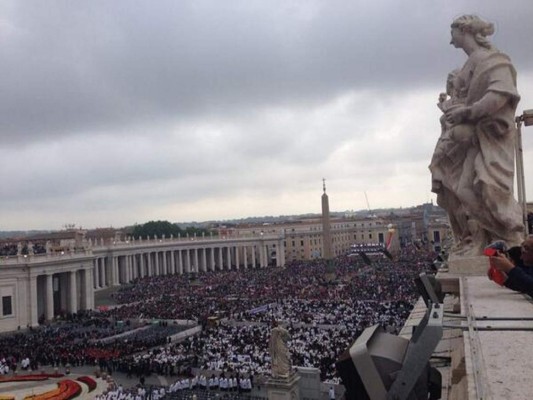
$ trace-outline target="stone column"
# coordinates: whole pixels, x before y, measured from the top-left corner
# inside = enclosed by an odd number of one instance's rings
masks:
[[[266,257],[266,249],[263,243],[261,243],[259,248],[260,258],[260,267],[263,268],[266,266],[266,261],[265,263]]]
[[[117,269],[117,284],[119,285],[124,282],[124,257],[122,256],[118,256],[116,257]]]
[[[128,278],[129,278],[128,282],[129,282],[133,281],[134,277],[134,256],[135,255],[131,254],[127,256],[128,258],[128,270],[129,274]]]
[[[92,278],[92,274],[90,274],[88,270],[85,270],[85,307],[88,311],[89,310],[94,308],[94,292]]]
[[[128,256],[122,256],[122,265],[121,278],[120,283],[127,283],[128,281],[128,277],[129,273],[128,268]],[[120,258],[119,261],[119,269],[121,264],[120,263]]]
[[[191,271],[190,253],[190,251],[191,250],[187,249],[185,251],[185,258],[186,256],[185,263],[185,268],[187,273],[190,273]]]
[[[199,261],[198,248],[195,248],[194,251],[194,270],[195,272],[199,272]]]
[[[138,259],[137,254],[134,254],[130,257],[132,257],[132,280],[136,279],[138,276]]]
[[[173,249],[170,254],[171,272],[171,274],[176,274],[176,267],[175,252]]]
[[[247,246],[244,246],[243,249],[243,263],[244,269],[248,269],[248,265],[247,250]]]
[[[167,252],[165,251],[162,252],[163,264],[163,275],[168,275],[169,273],[167,258]]]
[[[102,262],[101,267],[102,267],[101,272],[101,277],[102,283],[101,287],[105,288],[106,286],[107,288],[109,280],[108,261],[108,257],[104,257],[106,258],[102,258]]]
[[[219,247],[219,264],[218,266],[220,270],[223,270],[223,247]]]
[[[143,253],[142,256],[143,271],[144,276],[150,276],[150,272],[148,258],[149,253]]]
[[[147,254],[146,252],[146,257],[148,276],[150,276],[150,277],[154,275],[152,260],[152,254],[153,253],[149,252]]]
[[[99,288],[103,287],[105,284],[105,258],[98,258],[98,265],[97,263],[98,269],[98,274],[99,278],[97,284]]]
[[[239,255],[239,251],[241,249],[237,246],[235,248],[235,263],[238,270],[240,265]]]
[[[144,261],[145,253],[140,253],[139,256],[140,277],[143,277],[148,275],[146,270],[145,269],[145,265]]]
[[[207,249],[208,248],[204,247],[202,253],[202,271],[205,272],[207,271]]]
[[[227,255],[227,269],[230,270],[231,270],[232,262],[231,251],[231,247],[229,246],[228,245],[226,253]]]
[[[256,247],[254,244],[252,247],[252,268],[256,269]]]
[[[70,271],[69,274],[69,298],[70,296],[69,310],[72,314],[78,311],[77,296],[76,271]]]
[[[47,276],[46,274],[46,312],[45,316],[46,320],[52,320],[54,317],[54,312],[53,289],[53,276],[52,274],[48,274]]]
[[[125,267],[126,271],[125,278],[126,283],[128,283],[131,281],[132,277],[132,270],[131,255],[126,255],[125,258]]]
[[[99,267],[100,263],[100,258],[96,258],[95,261],[95,273],[93,279],[94,277],[94,288],[97,289],[101,287],[100,281],[101,271]]]
[[[107,257],[106,260],[106,268],[107,282],[106,286],[109,287],[109,286],[113,286],[114,282],[114,263],[113,258],[115,257]]]
[[[84,310],[88,309],[87,299],[87,295],[88,289],[87,284],[89,283],[89,279],[88,275],[90,274],[92,276],[89,269],[82,269],[77,272],[77,281],[80,283],[77,285],[78,307],[79,310]]]
[[[277,252],[277,265],[281,267],[285,266],[285,250],[284,241],[285,240],[281,239],[278,241]]]
[[[183,265],[182,252],[181,250],[177,250],[177,255],[178,261],[177,259],[178,267],[178,272],[181,276],[183,273]]]
[[[112,285],[115,286],[119,285],[119,261],[118,256],[113,256],[112,259],[112,264],[113,278]]]
[[[112,261],[110,257],[105,257],[103,261],[103,287],[108,287],[110,286],[112,281],[111,274],[111,261]]]
[[[159,252],[156,252],[154,253],[155,257],[155,272],[156,276],[162,275],[161,274],[159,259]]]
[[[208,250],[210,250],[210,270],[213,271],[215,270],[215,257],[214,255],[215,249],[216,248],[212,247]]]
[[[29,314],[28,312],[29,318],[29,322],[31,326],[38,326],[38,315],[37,282],[37,277],[35,276],[30,278],[29,283]]]
[[[130,271],[129,280],[130,282],[134,280],[135,278],[135,254],[131,254],[127,257],[129,257],[129,262],[130,266],[129,271]]]
[[[128,283],[130,280],[130,260],[128,255],[124,255],[126,256],[123,256],[123,278],[122,283]]]
[[[105,260],[102,258],[97,258],[98,262],[96,263],[96,267],[98,270],[98,279],[96,282],[96,288],[100,288],[104,286],[102,282],[102,281],[104,277],[104,270],[102,270],[102,262]]]
[[[93,262],[93,271],[92,271],[94,279],[95,288],[98,288],[99,276],[99,271],[98,267],[99,263],[99,258],[95,258]]]

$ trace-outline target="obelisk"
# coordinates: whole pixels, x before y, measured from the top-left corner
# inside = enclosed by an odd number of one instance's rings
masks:
[[[336,275],[335,266],[333,260],[333,254],[331,232],[330,216],[329,207],[329,199],[326,190],[325,179],[323,179],[322,211],[323,251],[322,257],[326,261],[325,276],[325,280],[328,282],[332,282],[336,280]]]
[[[323,259],[328,260],[332,260],[332,252],[331,229],[330,221],[329,204],[329,199],[326,193],[326,189],[325,178],[323,178],[323,194],[321,199],[322,201],[322,220],[323,242]]]

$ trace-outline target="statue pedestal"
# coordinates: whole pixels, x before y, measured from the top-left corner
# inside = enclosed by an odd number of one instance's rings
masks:
[[[301,377],[296,373],[293,372],[289,377],[285,378],[275,378],[273,377],[269,378],[265,385],[267,390],[267,398],[270,400],[299,400],[300,398],[299,387],[298,383]]]
[[[458,257],[451,255],[448,261],[448,271],[450,274],[465,275],[486,275],[489,268],[489,258],[485,256],[462,257]]]

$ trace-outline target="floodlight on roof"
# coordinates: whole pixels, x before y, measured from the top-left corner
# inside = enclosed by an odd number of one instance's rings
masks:
[[[522,115],[521,118],[523,121],[525,126],[529,126],[533,125],[533,109],[529,109],[531,110],[524,110]]]
[[[416,286],[426,305],[428,308],[430,304],[443,303],[444,295],[440,282],[436,278],[434,274],[428,274],[424,273],[419,274],[419,277],[415,278],[415,282]]]
[[[527,199],[526,201],[524,166],[523,157],[523,150],[521,128],[523,122],[525,126],[529,126],[533,125],[533,109],[524,110],[523,113],[515,118],[516,126],[517,130],[516,131],[515,156],[517,179],[517,189],[518,201],[522,209],[522,221],[524,225],[524,233],[527,237],[529,233],[528,222]]]
[[[443,307],[439,304],[433,304],[428,309],[424,317],[416,329],[411,340],[386,333],[383,329],[377,325],[367,328],[347,350],[341,355],[336,363],[337,370],[346,389],[345,398],[349,400],[355,399],[364,400],[418,400],[439,399],[441,395],[441,377],[439,372],[429,365],[429,360],[437,345],[442,337],[442,329]]]

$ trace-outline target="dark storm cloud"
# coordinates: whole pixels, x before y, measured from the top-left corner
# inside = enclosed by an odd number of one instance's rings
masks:
[[[10,26],[2,30],[0,67],[2,96],[0,102],[0,127],[5,141],[43,140],[50,135],[65,135],[132,126],[179,117],[194,118],[205,113],[246,112],[253,107],[300,102],[312,103],[348,90],[380,87],[398,91],[416,81],[418,87],[435,83],[449,67],[447,60],[455,53],[450,49],[442,50],[447,40],[451,6],[434,3],[433,10],[416,11],[423,5],[421,1],[399,2],[363,2],[179,1],[154,2],[98,1],[82,2],[54,1],[45,3],[16,1],[3,6],[3,21]],[[516,21],[522,14],[505,13],[497,22],[505,27],[524,26]],[[520,61],[523,52],[507,45]]]

